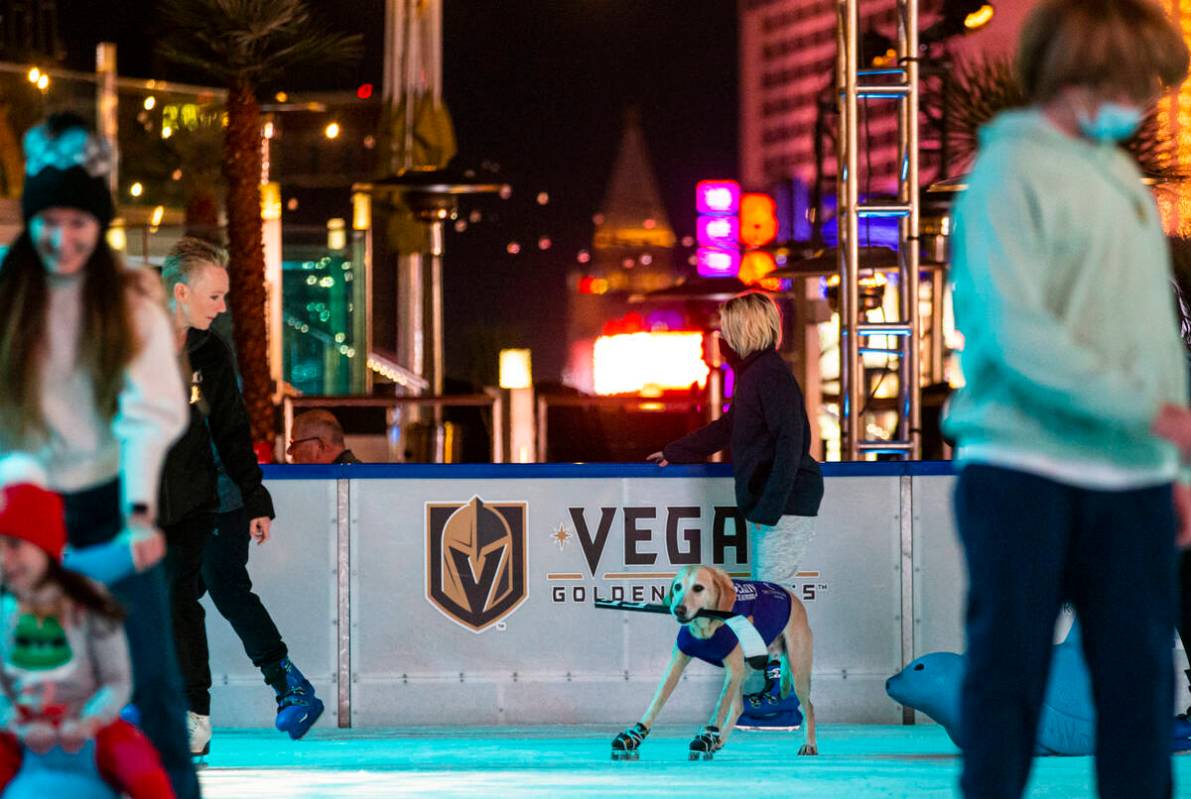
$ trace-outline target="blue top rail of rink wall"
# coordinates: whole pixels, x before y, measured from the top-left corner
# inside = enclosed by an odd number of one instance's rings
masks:
[[[477,464],[354,464],[332,465],[268,465],[264,467],[265,477],[270,480],[299,479],[461,479],[634,478],[711,478],[732,476],[732,464],[671,465],[664,468],[648,463],[556,463],[534,464]],[[866,461],[862,462],[829,462],[821,464],[824,477],[914,477],[947,476],[955,474],[955,465],[949,461]]]

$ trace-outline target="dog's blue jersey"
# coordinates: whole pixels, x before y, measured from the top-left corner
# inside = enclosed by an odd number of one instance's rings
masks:
[[[753,618],[752,623],[767,645],[773,642],[781,633],[788,622],[791,608],[790,596],[786,590],[777,584],[751,581],[734,581],[736,600],[731,613]],[[720,626],[712,637],[704,639],[695,637],[684,624],[680,629],[677,640],[678,648],[686,654],[719,667],[723,667],[723,660],[739,644],[735,634],[726,624]]]

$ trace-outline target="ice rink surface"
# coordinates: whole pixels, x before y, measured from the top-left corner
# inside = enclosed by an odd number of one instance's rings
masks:
[[[618,729],[591,726],[402,728],[385,730],[314,729],[303,741],[293,742],[271,730],[217,729],[207,767],[200,773],[205,798],[214,799],[367,797],[589,799],[649,797],[814,797],[818,799],[864,799],[880,797],[954,797],[959,765],[958,752],[939,726],[819,725],[820,756],[797,758],[802,732],[737,732],[712,762],[689,762],[686,749],[694,728],[659,724],[644,745],[639,762],[611,762],[610,743]],[[1094,796],[1093,759],[1048,757],[1036,760],[1028,796],[1073,799]],[[1191,754],[1175,756],[1175,797],[1191,797]]]

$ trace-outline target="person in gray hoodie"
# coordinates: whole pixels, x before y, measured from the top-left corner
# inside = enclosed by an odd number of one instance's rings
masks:
[[[1063,602],[1071,601],[1080,619],[1096,707],[1096,774],[1100,796],[1163,799],[1172,793],[1170,750],[1176,543],[1191,544],[1191,487],[1182,481],[1181,450],[1188,428],[1186,365],[1169,294],[1170,260],[1157,207],[1132,159],[1117,144],[1135,134],[1147,106],[1187,76],[1189,55],[1181,33],[1161,7],[1147,0],[1041,0],[1023,26],[1017,67],[1031,107],[1004,113],[981,132],[981,147],[955,211],[952,272],[957,326],[965,338],[961,359],[966,382],[951,401],[944,428],[957,442],[956,518],[969,572],[966,623],[968,670],[963,686],[960,741],[965,754],[961,785],[964,796],[1017,799],[1027,784],[1050,661],[1055,619]]]

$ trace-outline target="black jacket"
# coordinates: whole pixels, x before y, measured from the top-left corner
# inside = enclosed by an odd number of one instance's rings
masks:
[[[734,471],[737,506],[749,521],[769,525],[776,524],[781,515],[816,516],[822,499],[823,483],[819,465],[810,454],[811,431],[801,390],[787,365],[774,348],[751,354],[737,365],[735,390],[730,410],[719,419],[666,446],[663,451],[665,459],[674,463],[701,462],[711,455],[730,446]]]
[[[188,331],[186,350],[191,374],[189,393],[191,417],[187,430],[169,451],[164,465],[159,505],[159,524],[172,526],[193,513],[216,511],[219,506],[213,445],[228,475],[239,489],[249,518],[274,517],[274,508],[253,449],[247,412],[239,389],[231,351],[217,334],[192,328]]]

